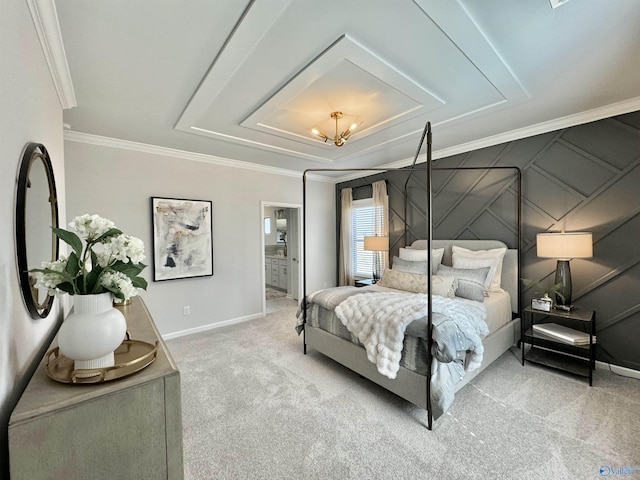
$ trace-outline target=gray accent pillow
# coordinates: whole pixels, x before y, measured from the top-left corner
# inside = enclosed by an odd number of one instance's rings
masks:
[[[397,256],[393,256],[392,267],[393,270],[397,270],[402,272],[413,273],[424,275],[426,275],[428,271],[428,266],[426,260],[419,261],[415,261],[403,259]],[[437,272],[437,268],[440,263],[436,257],[436,254],[432,258],[432,272],[434,276]]]
[[[403,272],[420,274],[422,275],[426,275],[428,271],[427,268],[427,261],[411,261],[402,259],[397,256],[393,256],[392,269]]]
[[[446,266],[442,264],[438,266],[437,275],[453,276],[456,278],[458,285],[455,296],[480,302],[483,302],[486,295],[485,283],[491,267],[486,267],[474,269],[465,269]]]

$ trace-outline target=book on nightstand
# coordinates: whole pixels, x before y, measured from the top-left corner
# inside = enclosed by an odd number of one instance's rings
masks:
[[[542,324],[533,324],[533,331],[554,340],[572,345],[589,345],[589,333],[582,332],[574,329],[553,323],[546,323]],[[596,336],[592,336],[592,342],[596,344]]]

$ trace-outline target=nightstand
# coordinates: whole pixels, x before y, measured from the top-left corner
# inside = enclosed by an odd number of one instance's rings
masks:
[[[370,286],[375,284],[373,280],[374,279],[364,279],[360,280],[355,280],[355,286],[358,287]]]
[[[526,307],[522,316],[521,333],[522,365],[524,366],[525,360],[588,378],[590,387],[592,385],[595,360],[596,341],[595,337],[596,327],[596,315],[594,311],[576,309],[568,312],[557,310],[546,312]],[[573,344],[566,340],[562,341],[553,336],[540,330],[547,329],[544,324],[553,324],[559,325],[558,329],[569,328],[588,339],[587,344]]]

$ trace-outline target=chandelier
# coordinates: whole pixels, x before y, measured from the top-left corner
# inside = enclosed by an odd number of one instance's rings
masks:
[[[330,117],[335,120],[335,134],[332,139],[335,145],[339,147],[343,146],[353,132],[363,123],[356,117],[346,130],[340,132],[339,121],[344,116],[342,112],[337,111],[331,113]],[[331,138],[321,131],[316,126],[310,129],[311,133],[323,139],[325,143]]]

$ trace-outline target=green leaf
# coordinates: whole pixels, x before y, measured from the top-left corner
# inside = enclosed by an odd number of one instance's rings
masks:
[[[557,283],[549,288],[544,287],[541,282],[523,278],[521,278],[523,285],[528,288],[536,287],[539,289],[533,292],[537,294],[542,293],[552,293],[556,295],[561,298],[564,303],[565,297],[562,292],[562,283]]]
[[[113,270],[120,272],[124,274],[130,278],[137,276],[147,265],[141,264],[134,264],[130,262],[126,263],[121,261],[117,261],[109,267]]]
[[[65,271],[61,272],[55,270],[49,269],[34,269],[33,272],[40,272],[46,274],[53,274],[61,277],[64,281],[72,283],[74,282],[74,277],[73,277],[66,272]]]
[[[82,252],[82,242],[80,238],[74,233],[60,228],[52,227],[53,233],[66,243],[70,245],[78,257],[80,257]]]
[[[135,277],[133,278],[132,279],[132,283],[134,287],[141,288],[145,290],[147,289],[148,283],[143,277]]]
[[[121,300],[123,300],[125,299],[124,294],[120,291],[114,288],[110,287],[103,287],[108,291],[109,291],[117,298]]]
[[[85,285],[87,294],[92,293],[98,293],[101,286],[99,283],[99,278],[102,273],[104,269],[100,265],[96,263],[92,270],[87,274],[86,279]]]
[[[119,235],[123,233],[122,231],[116,228],[112,228],[91,242],[92,244],[96,243],[100,243],[109,238],[110,237]]]
[[[29,272],[37,272],[44,273],[53,272],[53,270],[45,269],[39,269],[35,268],[37,269],[29,269]],[[56,273],[58,273],[57,271]]]
[[[76,293],[73,284],[69,282],[64,282],[57,285],[57,288],[62,291],[68,293],[72,295]]]
[[[70,275],[75,278],[78,274],[81,268],[80,266],[78,257],[75,252],[72,252],[68,259],[65,267],[65,271]]]

